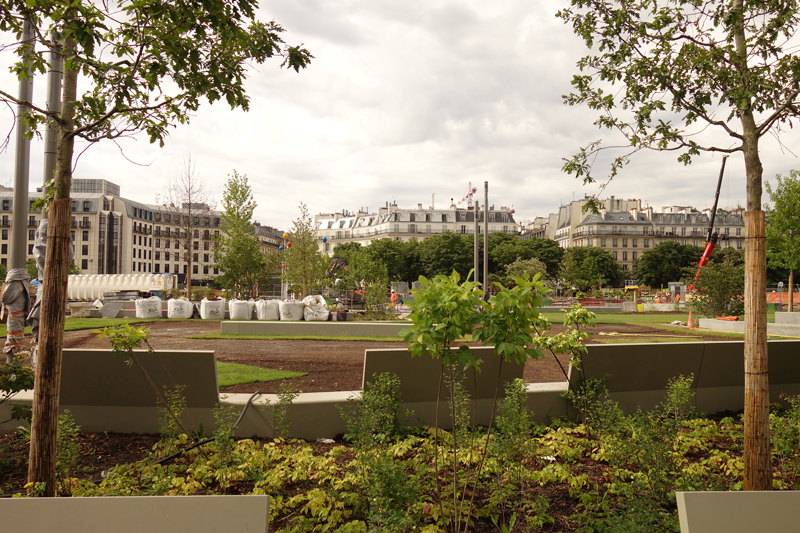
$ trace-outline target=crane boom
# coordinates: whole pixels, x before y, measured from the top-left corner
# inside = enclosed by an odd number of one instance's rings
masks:
[[[693,284],[689,286],[689,290],[693,290],[693,286],[697,282],[701,269],[707,265],[713,253],[718,241],[718,234],[714,232],[714,224],[723,177],[726,160],[729,156],[724,154],[722,161],[713,207],[710,218],[706,241],[707,243],[703,254],[699,262],[698,270],[693,280]]]

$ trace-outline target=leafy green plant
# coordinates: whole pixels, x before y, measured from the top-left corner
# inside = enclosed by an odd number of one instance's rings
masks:
[[[581,329],[594,326],[596,316],[578,304],[570,306],[569,310],[564,312],[564,331],[552,336],[540,333],[550,326],[546,323],[544,328],[539,328],[539,332],[534,341],[537,346],[549,350],[556,360],[569,384],[569,391],[565,394],[572,399],[573,403],[577,402],[579,412],[584,425],[588,430],[591,402],[599,396],[600,391],[597,387],[597,383],[587,380],[582,368],[582,357],[587,350],[583,342],[590,335]],[[577,389],[569,378],[569,374],[557,358],[558,354],[566,354],[570,357],[569,366],[580,374]]]
[[[23,390],[33,389],[34,385],[34,370],[32,365],[28,364],[23,364],[16,358],[12,363],[8,363],[4,360],[0,360],[0,404],[12,399],[16,394]],[[30,420],[31,414],[31,410],[30,406],[17,404],[12,406],[11,413],[13,419],[20,420],[25,419]],[[17,357],[21,357],[20,353]]]
[[[359,448],[368,448],[385,441],[398,435],[400,428],[399,416],[401,399],[399,378],[392,373],[373,374],[373,380],[367,382],[359,398],[350,399],[347,405],[339,408],[340,412],[347,429],[346,438]]]
[[[694,393],[691,388],[694,382],[694,375],[691,374],[687,376],[679,375],[668,380],[667,389],[667,396],[661,408],[664,413],[675,420],[683,420],[694,412],[693,399],[694,401]]]
[[[278,388],[277,394],[278,400],[273,404],[268,398],[262,403],[264,410],[271,406],[272,410],[272,427],[275,438],[285,439],[289,437],[289,428],[291,421],[287,418],[288,410],[294,400],[300,393],[287,383],[281,383]]]

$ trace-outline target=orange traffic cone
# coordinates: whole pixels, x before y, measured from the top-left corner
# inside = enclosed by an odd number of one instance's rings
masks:
[[[687,326],[689,330],[690,329],[696,329],[694,323],[691,309],[690,312]]]

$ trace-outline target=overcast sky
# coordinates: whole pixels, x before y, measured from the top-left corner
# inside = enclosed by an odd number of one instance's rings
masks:
[[[251,98],[251,112],[232,111],[224,104],[204,105],[189,124],[174,128],[163,149],[148,143],[146,136],[121,142],[124,154],[111,142],[93,146],[78,159],[74,177],[106,179],[120,185],[122,197],[152,204],[166,182],[181,171],[185,157],[192,154],[210,197],[220,203],[227,176],[234,169],[248,176],[258,207],[254,218],[263,224],[288,230],[303,201],[313,214],[378,207],[394,200],[400,207],[449,206],[451,197],[459,202],[471,182],[483,199],[483,181],[489,182],[489,204],[514,207],[518,221],[555,212],[561,204],[596,193],[597,185],[586,186],[561,171],[562,161],[579,147],[606,135],[592,125],[595,115],[588,109],[563,106],[561,96],[569,91],[575,63],[587,49],[554,14],[568,1],[376,0],[271,0],[261,2],[261,19],[274,19],[286,28],[286,42],[303,45],[316,57],[302,73],[280,69],[278,60],[253,68],[246,86]],[[639,154],[601,195],[642,199],[644,205],[692,205],[699,208],[711,206],[722,156],[702,155],[688,168],[677,162],[674,153]],[[719,206],[729,208],[745,204],[744,162],[740,153],[729,158]],[[800,167],[797,157],[769,136],[761,142],[765,180]],[[13,184],[14,147],[0,154],[0,184]],[[41,143],[32,147],[31,189],[42,182]],[[6,73],[10,58],[0,56],[0,86],[16,95],[16,80]],[[12,124],[12,112],[0,108],[3,138]],[[784,134],[780,141],[791,149],[799,146],[797,133]],[[35,80],[35,91],[41,102],[47,80],[43,76]]]

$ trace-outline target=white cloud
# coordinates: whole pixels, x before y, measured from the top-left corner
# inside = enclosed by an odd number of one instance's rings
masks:
[[[592,126],[594,116],[588,109],[563,106],[561,96],[569,91],[576,60],[586,52],[578,38],[553,15],[566,1],[522,2],[518,0],[460,1],[268,0],[260,8],[262,21],[274,19],[286,28],[285,40],[290,44],[303,43],[315,57],[308,69],[300,73],[278,69],[279,59],[254,66],[246,86],[251,97],[251,112],[231,111],[225,104],[203,105],[188,125],[175,127],[162,150],[143,137],[120,142],[126,157],[149,166],[131,164],[112,143],[94,146],[79,160],[75,176],[108,179],[121,185],[123,196],[151,203],[169,177],[180,171],[184,157],[191,152],[211,196],[220,201],[227,175],[234,169],[249,176],[258,206],[255,216],[261,223],[287,229],[298,214],[297,205],[304,201],[312,214],[343,209],[374,208],[393,200],[402,206],[429,205],[433,194],[438,207],[460,198],[470,181],[483,196],[483,181],[490,181],[490,204],[514,206],[520,220],[556,211],[559,204],[598,190],[560,172],[562,160],[587,143],[606,135]],[[639,154],[602,194],[641,199],[651,205],[691,204],[700,207],[712,204],[721,155],[704,154],[689,168],[677,162],[674,154]],[[731,207],[744,203],[744,166],[741,154],[730,157],[719,205]],[[762,146],[765,179],[799,166],[794,155],[782,152],[776,140],[765,137]],[[0,184],[12,181],[14,148],[0,155]],[[0,88],[16,93],[16,82],[5,73],[10,58],[0,54]],[[41,183],[41,145],[34,142],[30,183]],[[0,135],[10,128],[11,113],[2,110]],[[791,130],[782,139],[787,146],[797,146],[797,135]],[[36,95],[43,95],[45,79],[36,78]],[[608,163],[608,157],[601,156],[596,168]]]

